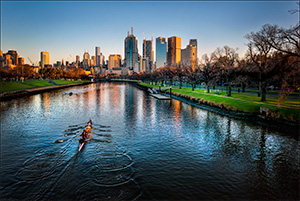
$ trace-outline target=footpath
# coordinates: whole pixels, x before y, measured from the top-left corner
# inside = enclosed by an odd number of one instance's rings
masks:
[[[76,86],[85,85],[90,84],[90,82],[86,82],[88,83],[76,83],[59,85],[47,86],[34,88],[18,90],[14,91],[6,92],[4,92],[0,94],[0,101],[10,100],[16,98],[25,96],[32,95],[48,91],[65,88]]]

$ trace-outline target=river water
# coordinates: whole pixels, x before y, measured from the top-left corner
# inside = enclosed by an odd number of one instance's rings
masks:
[[[88,85],[58,90],[12,100],[1,102],[1,170],[0,199],[35,200],[255,200],[299,200],[299,182],[300,156],[299,139],[283,133],[244,121],[228,118],[187,104],[176,100],[158,100],[150,96],[145,92],[131,85],[122,83],[97,83]],[[93,121],[92,139],[78,152],[79,144],[78,140],[84,126],[91,117]],[[73,91],[73,95],[65,94]]]

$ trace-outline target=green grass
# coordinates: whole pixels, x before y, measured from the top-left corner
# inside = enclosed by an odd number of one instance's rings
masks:
[[[76,81],[62,80],[53,80],[55,84],[56,83],[58,85],[68,84],[79,83],[90,82],[88,81]]]
[[[263,102],[260,101],[260,97],[254,95],[242,94],[234,94],[230,97],[227,96],[226,92],[219,92],[219,95],[215,95],[215,91],[211,91],[208,95],[205,90],[199,89],[195,89],[193,92],[191,88],[184,88],[180,89],[176,86],[172,86],[172,91],[176,93],[185,94],[197,98],[217,103],[222,103],[225,105],[233,107],[240,111],[252,113],[259,113],[261,107],[267,108],[274,112],[275,112],[284,117],[288,119],[292,119],[300,122],[300,114],[299,101],[295,100],[287,100],[281,105],[286,106],[293,106],[299,108],[277,107],[277,98],[267,98],[267,101]],[[149,87],[159,88],[159,85],[153,85],[145,83],[139,83]],[[169,90],[169,87],[164,87],[163,90]],[[274,103],[276,105],[270,105]]]
[[[19,81],[7,82],[9,81],[1,82],[0,83],[0,93],[14,91],[18,90],[22,90],[34,88],[49,86],[53,86],[54,85],[47,80],[26,80],[23,82]],[[58,80],[53,80],[56,84],[60,85],[65,84],[78,83],[87,82],[85,81],[76,81]]]

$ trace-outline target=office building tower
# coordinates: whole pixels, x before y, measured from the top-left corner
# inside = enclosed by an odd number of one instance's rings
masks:
[[[90,56],[88,52],[85,52],[83,56],[83,68],[88,69],[86,68],[90,67],[91,63]]]
[[[197,51],[198,47],[197,46],[197,39],[190,39],[190,40],[189,44],[196,47],[196,62],[198,62],[197,55],[198,57]]]
[[[101,57],[100,59],[101,56],[100,47],[95,47],[95,51],[96,61],[95,65],[98,66],[100,66],[100,61]]]
[[[181,64],[184,66],[196,67],[197,63],[197,51],[196,46],[194,46],[190,44],[191,45],[187,45],[185,49],[182,49],[181,54]]]
[[[138,43],[137,39],[133,34],[133,28],[131,29],[131,33],[129,36],[129,30],[127,36],[125,39],[124,43],[125,47],[124,48],[124,52],[126,63],[126,67],[130,68],[129,69],[129,70],[133,70],[134,67],[138,60]]]
[[[159,37],[157,38],[156,39],[156,68],[164,67],[166,65],[167,51],[167,46],[166,39],[163,37]]]
[[[41,59],[40,64],[42,68],[49,64],[49,52],[42,51],[41,54]]]
[[[148,40],[144,39],[143,42],[143,58],[146,59],[147,57],[148,61],[149,62],[147,62],[145,67],[146,71],[147,71],[151,72],[150,71],[154,70],[153,67],[153,45],[152,40]]]
[[[121,59],[122,61],[121,55],[117,54],[112,54],[114,55],[109,55],[108,65],[108,69],[119,68],[121,67]]]
[[[181,38],[179,37],[174,36],[169,38],[168,39],[168,45],[167,60],[167,64],[170,66],[177,66],[181,60]]]

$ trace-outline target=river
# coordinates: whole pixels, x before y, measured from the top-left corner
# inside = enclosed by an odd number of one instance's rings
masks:
[[[299,139],[282,132],[241,120],[237,120],[198,108],[176,100],[158,100],[150,96],[145,92],[129,84],[121,83],[95,83],[88,85],[62,89],[7,101],[1,102],[1,168],[0,199],[35,200],[299,200],[299,181],[300,159]],[[79,144],[78,140],[84,126],[91,117],[93,121],[92,139],[78,152]]]

